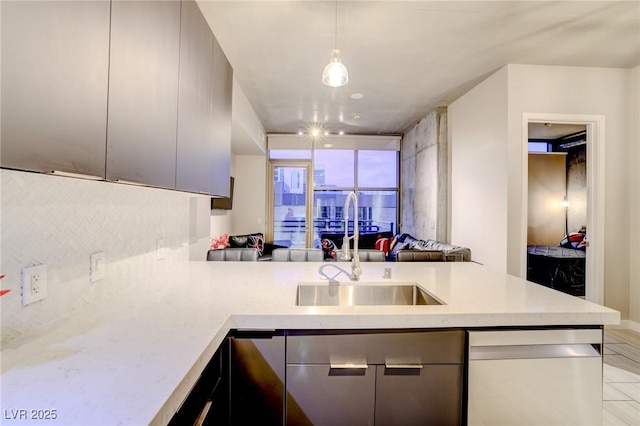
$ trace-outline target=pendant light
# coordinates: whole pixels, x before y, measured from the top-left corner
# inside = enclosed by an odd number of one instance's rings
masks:
[[[340,51],[337,47],[337,0],[336,0],[335,13],[335,38],[334,49],[331,53],[331,59],[328,65],[324,69],[322,76],[322,82],[326,85],[332,87],[340,87],[346,85],[349,79],[347,69],[342,62],[340,56]]]

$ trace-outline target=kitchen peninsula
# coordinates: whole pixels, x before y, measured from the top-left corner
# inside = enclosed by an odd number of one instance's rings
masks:
[[[36,424],[31,415],[49,414],[49,420],[41,420],[43,424],[167,424],[231,329],[294,330],[475,329],[487,327],[533,327],[537,328],[599,326],[619,323],[619,312],[469,262],[449,263],[364,263],[360,283],[413,282],[445,303],[441,305],[411,306],[296,307],[296,291],[299,282],[324,282],[320,270],[326,263],[226,262],[185,262],[162,275],[151,278],[142,285],[122,292],[117,297],[85,308],[35,334],[16,339],[2,349],[2,402],[3,424]],[[391,268],[391,279],[383,279],[384,268]],[[337,279],[346,284],[347,276],[342,273]],[[348,271],[348,264],[335,263]]]

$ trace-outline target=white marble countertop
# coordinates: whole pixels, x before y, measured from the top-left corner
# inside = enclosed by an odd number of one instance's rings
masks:
[[[36,334],[14,340],[2,350],[1,400],[2,424],[123,425],[166,424],[230,329],[314,329],[417,328],[553,325],[590,325],[619,324],[619,312],[471,263],[363,263],[361,282],[415,282],[445,302],[442,306],[295,307],[297,282],[322,282],[319,268],[329,264],[349,269],[349,264],[252,262],[185,262],[172,270],[107,300],[77,312]],[[31,420],[32,410],[55,410],[55,420]],[[392,280],[382,280],[384,267],[392,268]],[[23,409],[27,419],[13,419],[22,415]],[[343,282],[347,277],[343,274],[336,278]]]

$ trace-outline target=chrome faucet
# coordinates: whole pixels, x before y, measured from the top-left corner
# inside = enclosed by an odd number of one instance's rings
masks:
[[[358,225],[358,198],[356,192],[352,192],[346,197],[344,208],[345,222],[345,235],[343,241],[343,256],[344,260],[352,260],[352,271],[351,280],[358,281],[361,274],[362,274],[362,270],[360,266],[360,259],[358,253],[359,234]],[[354,233],[352,237],[348,237],[349,206],[351,201],[353,201],[354,211]],[[351,257],[349,243],[350,239],[354,239],[354,255],[353,260]]]

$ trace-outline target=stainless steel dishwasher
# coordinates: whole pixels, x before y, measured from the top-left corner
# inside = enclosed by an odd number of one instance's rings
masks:
[[[546,330],[469,331],[468,408],[468,425],[533,425],[602,425],[602,329],[555,329]]]

